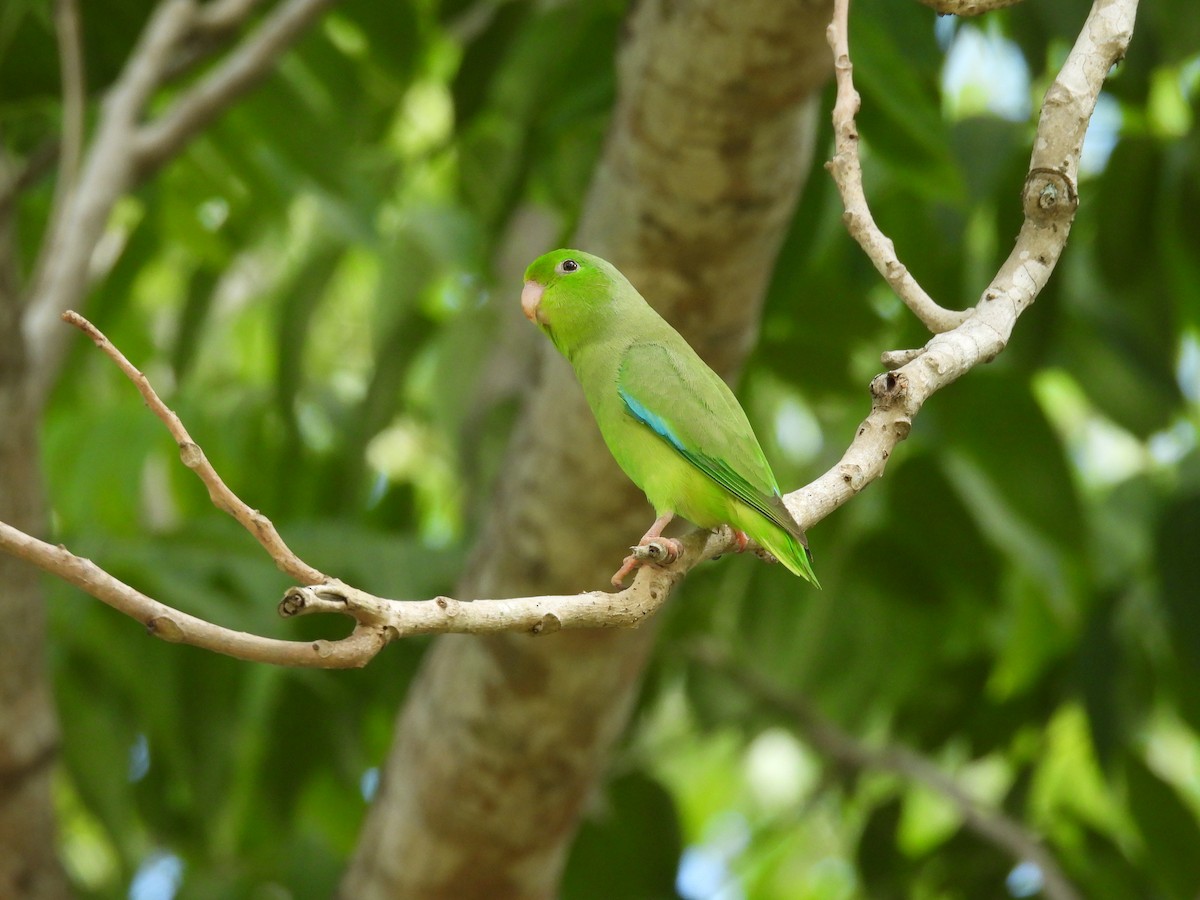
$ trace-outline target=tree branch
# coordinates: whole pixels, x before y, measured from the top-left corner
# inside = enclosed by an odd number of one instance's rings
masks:
[[[0,521],[0,549],[36,565],[145,625],[150,634],[168,642],[186,644],[248,661],[312,668],[363,667],[393,639],[422,633],[488,634],[522,632],[538,636],[566,629],[637,627],[666,603],[673,587],[683,578],[684,570],[644,566],[631,586],[617,593],[594,591],[578,594],[464,601],[442,596],[418,602],[381,598],[332,579],[320,585],[290,588],[278,606],[283,618],[316,613],[337,613],[355,619],[355,630],[344,639],[308,642],[280,640],[225,628],[169,606],[136,590],[85,558],[35,538]],[[723,538],[709,543],[699,533],[690,540],[694,563],[717,554]]]
[[[833,19],[827,30],[827,37],[834,55],[837,96],[833,112],[836,153],[826,166],[833,175],[845,208],[843,219],[850,234],[860,245],[880,273],[906,305],[931,332],[938,333],[948,331],[965,321],[970,312],[947,310],[938,305],[917,282],[897,256],[893,242],[879,228],[872,216],[865,195],[859,150],[859,139],[855,118],[861,106],[861,98],[854,87],[848,43],[848,18],[849,0],[834,0]]]
[[[266,517],[245,505],[221,480],[175,414],[156,395],[146,378],[96,328],[73,312],[63,318],[85,331],[130,378],[179,444],[182,460],[205,482],[215,506],[232,514],[264,547],[283,571],[310,586],[290,589],[279,607],[283,616],[332,611],[352,616],[359,625],[349,639],[320,646],[327,655],[298,645],[231,632],[174,611],[125,586],[88,562],[6,526],[0,536],[0,547],[61,576],[148,625],[157,622],[159,635],[243,658],[289,665],[361,665],[394,636],[432,632],[489,633],[512,631],[538,633],[561,629],[637,625],[664,603],[672,589],[695,564],[733,550],[735,544],[729,528],[687,535],[682,556],[670,565],[642,567],[631,587],[614,595],[598,592],[462,602],[443,597],[421,602],[382,599],[330,579],[295,556]],[[905,363],[875,378],[870,386],[874,405],[839,463],[811,484],[784,497],[799,523],[807,528],[844,503],[881,474],[894,447],[909,434],[912,419],[930,395],[1003,350],[1019,315],[1035,300],[1062,252],[1078,202],[1076,179],[1083,136],[1106,73],[1123,54],[1131,37],[1137,0],[1096,0],[1076,43],[1046,95],[1023,194],[1025,220],[1013,250],[969,317],[951,331],[936,335],[921,351],[891,351],[884,359]],[[166,18],[148,31],[147,45],[170,31]],[[130,94],[145,88],[147,79],[130,76],[124,90]]]
[[[239,27],[256,7],[264,0],[210,0],[197,13],[196,22],[198,30],[218,34],[231,31]]]
[[[804,488],[784,498],[805,528],[829,514],[882,474],[894,447],[910,433],[912,419],[930,396],[978,365],[994,359],[1005,347],[1020,314],[1032,304],[1048,280],[1064,248],[1078,204],[1078,164],[1084,136],[1107,72],[1123,57],[1133,32],[1138,0],[1096,0],[1071,51],[1045,95],[1022,196],[1025,218],[1011,252],[967,318],[950,330],[937,334],[920,350],[889,351],[882,356],[884,364],[896,370],[877,376],[871,384],[872,409],[839,463]],[[849,107],[857,108],[857,98],[849,82],[849,61],[845,54],[845,13],[848,0],[837,0],[829,37],[838,59],[839,107],[833,115],[850,128],[850,144],[856,144]],[[847,226],[853,233],[857,217],[850,212],[856,191],[861,192],[861,177],[854,152],[843,158],[842,137],[831,169],[847,204]]]
[[[366,664],[391,638],[386,629],[376,624],[360,622],[349,636],[341,640],[304,642],[278,640],[225,628],[162,604],[117,579],[90,561],[72,554],[63,547],[47,544],[0,521],[0,548],[64,580],[146,626],[148,633],[169,642],[187,644],[248,661],[266,662],[279,665],[330,668],[360,667]]]
[[[673,588],[693,565],[727,551],[735,543],[730,528],[692,533],[684,542],[684,559],[670,567],[648,566],[641,569],[630,588],[614,594],[595,591],[578,594],[464,602],[443,596],[419,602],[384,599],[335,580],[308,565],[289,549],[269,518],[245,504],[222,480],[176,414],[162,401],[148,380],[99,329],[79,314],[69,310],[61,318],[87,334],[136,386],[151,411],[162,421],[180,448],[181,461],[206,485],[213,505],[234,517],[264,548],[283,572],[309,586],[289,588],[278,608],[283,618],[314,613],[335,613],[350,616],[357,624],[351,635],[338,641],[294,642],[268,638],[224,628],[175,609],[137,591],[89,561],[0,522],[0,547],[67,581],[145,625],[151,634],[172,642],[189,644],[244,660],[294,666],[333,668],[363,666],[392,639],[413,634],[525,632],[544,635],[563,629],[585,629],[637,626],[664,604]]]
[[[193,440],[179,418],[159,397],[144,374],[134,366],[97,327],[73,310],[62,314],[62,320],[84,332],[107,355],[136,386],[150,409],[164,424],[178,445],[182,462],[197,475],[207,488],[213,505],[235,518],[249,533],[255,537],[276,563],[279,569],[298,581],[323,583],[329,580],[327,576],[304,562],[290,550],[268,518],[246,504],[226,485],[209,462],[198,444]]]
[[[999,810],[988,807],[928,759],[900,745],[867,746],[826,718],[802,697],[784,691],[760,674],[737,663],[724,649],[708,642],[689,647],[689,656],[702,665],[729,678],[748,694],[789,718],[802,739],[819,754],[837,766],[854,771],[886,771],[927,787],[950,802],[962,817],[963,824],[981,838],[1010,855],[1016,862],[1031,861],[1042,871],[1045,896],[1051,900],[1080,900],[1080,896],[1051,853],[1022,823]]]

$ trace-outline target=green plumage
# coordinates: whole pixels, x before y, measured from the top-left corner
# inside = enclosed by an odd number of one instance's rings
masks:
[[[572,365],[610,451],[625,473],[641,488],[661,519],[677,513],[700,527],[711,528],[726,523],[750,536],[794,573],[819,586],[812,568],[804,533],[783,504],[776,481],[743,410],[729,388],[662,317],[657,314],[618,270],[606,261],[581,251],[564,249],[544,255],[528,266],[522,301],[526,314],[547,334]]]

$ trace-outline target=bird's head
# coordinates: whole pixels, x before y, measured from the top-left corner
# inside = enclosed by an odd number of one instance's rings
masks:
[[[617,315],[613,301],[621,287],[628,283],[610,263],[592,255],[575,249],[559,249],[539,257],[526,269],[521,301],[525,316],[547,334],[563,352],[588,336],[596,334]]]

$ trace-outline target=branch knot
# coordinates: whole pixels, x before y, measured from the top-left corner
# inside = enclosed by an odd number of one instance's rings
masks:
[[[1030,170],[1026,178],[1022,194],[1023,209],[1026,217],[1040,224],[1048,224],[1062,220],[1068,221],[1073,217],[1078,206],[1078,196],[1074,183],[1064,172],[1052,168],[1038,167]]]
[[[897,371],[889,371],[876,376],[871,382],[870,391],[877,404],[881,406],[890,406],[900,402],[908,394],[908,378],[904,373]]]

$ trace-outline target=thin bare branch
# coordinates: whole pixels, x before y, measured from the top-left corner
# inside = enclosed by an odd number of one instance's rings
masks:
[[[908,363],[916,359],[924,353],[924,348],[912,349],[884,351],[881,355],[881,362],[887,369],[892,370],[899,368]]]
[[[284,617],[312,613],[338,612],[352,615],[357,619],[387,626],[396,637],[432,633],[482,634],[508,632],[547,634],[566,629],[626,628],[641,625],[666,602],[674,585],[683,579],[683,570],[646,566],[639,570],[632,586],[616,593],[593,591],[570,595],[549,595],[517,598],[464,601],[440,596],[429,600],[403,601],[380,598],[340,583],[289,589],[280,604],[280,612]],[[693,564],[706,556],[705,532],[695,535]]]
[[[323,583],[329,580],[322,572],[308,565],[291,551],[268,518],[246,504],[225,484],[175,413],[161,400],[147,379],[95,325],[73,310],[62,314],[62,320],[84,332],[121,370],[136,386],[150,409],[165,425],[179,447],[181,461],[198,476],[205,485],[213,505],[232,516],[258,541],[274,560],[279,569],[298,581]]]
[[[87,334],[136,386],[151,411],[163,422],[180,448],[181,460],[203,481],[215,506],[233,516],[265,548],[281,570],[309,586],[289,588],[279,606],[281,617],[333,612],[351,617],[358,623],[352,635],[339,641],[289,642],[233,631],[184,613],[145,595],[85,560],[0,522],[0,547],[83,589],[109,605],[147,625],[153,635],[170,641],[190,644],[241,659],[285,665],[336,668],[363,665],[395,637],[427,633],[485,633],[516,632],[546,634],[563,629],[636,627],[664,605],[674,587],[695,564],[727,552],[736,543],[730,528],[694,532],[682,540],[683,551],[672,566],[643,566],[628,589],[612,594],[597,592],[464,602],[444,596],[422,601],[404,601],[382,598],[330,578],[304,562],[288,548],[269,519],[244,503],[221,479],[175,413],[161,400],[147,378],[92,323],[71,310],[61,318]]]
[[[636,627],[664,605],[674,585],[682,579],[685,569],[642,568],[629,588],[614,594],[600,592],[464,602],[443,596],[423,601],[400,601],[381,598],[333,580],[317,586],[289,589],[278,608],[283,618],[314,613],[335,613],[352,617],[357,623],[349,637],[332,641],[297,642],[269,638],[225,628],[176,609],[147,596],[89,561],[0,522],[0,548],[62,579],[145,625],[151,635],[170,642],[187,644],[247,661],[318,668],[364,667],[388,642],[402,636],[429,633],[458,633],[481,634],[507,632],[549,634],[564,629]],[[708,557],[721,542],[705,540],[713,535],[704,531],[689,538],[692,563]]]
[[[950,802],[962,817],[964,825],[984,840],[1007,853],[1016,861],[1031,861],[1040,869],[1044,882],[1044,895],[1052,900],[1080,900],[1080,895],[1062,870],[1055,858],[1021,822],[975,798],[956,781],[928,759],[904,747],[896,745],[867,746],[825,717],[801,696],[785,692],[760,674],[738,663],[723,649],[710,643],[701,643],[690,648],[689,655],[699,663],[727,677],[750,695],[789,718],[804,741],[833,764],[852,771],[885,771],[927,787]]]
[[[662,606],[684,571],[643,567],[629,588],[613,594],[596,591],[581,594],[461,601],[443,596],[418,602],[384,599],[335,581],[289,590],[279,605],[283,618],[314,613],[335,613],[352,617],[357,623],[352,633],[341,640],[304,642],[274,639],[222,627],[159,602],[118,579],[90,561],[35,538],[0,521],[0,548],[62,579],[146,626],[151,635],[170,642],[187,644],[247,661],[316,668],[364,667],[388,642],[402,636],[431,633],[485,634],[507,632],[550,634],[563,629],[637,627]],[[694,561],[707,555],[703,536],[697,535],[700,550]]]
[[[853,68],[848,47],[848,18],[849,0],[834,0],[833,19],[827,30],[827,37],[834,55],[837,96],[833,113],[835,137],[835,154],[826,166],[832,173],[842,198],[845,211],[843,218],[849,232],[860,245],[880,273],[906,305],[931,332],[938,333],[949,331],[965,321],[970,312],[945,310],[929,296],[899,259],[892,241],[884,235],[875,222],[866,199],[859,153],[859,138],[855,119],[861,105],[861,99],[853,84]]]
[[[164,116],[139,128],[133,143],[133,151],[139,169],[154,168],[177,153],[199,131],[207,125],[270,72],[276,60],[335,0],[288,0],[269,14],[254,33],[243,41],[210,73],[178,99]],[[248,13],[251,3],[228,3],[231,12]]]

